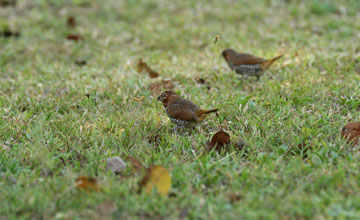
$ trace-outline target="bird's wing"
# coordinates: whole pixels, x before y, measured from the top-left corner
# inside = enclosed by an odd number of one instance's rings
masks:
[[[254,56],[250,54],[247,54],[243,53],[241,54],[237,54],[231,61],[233,65],[251,65],[260,64],[268,60],[266,60],[266,59]]]
[[[188,121],[196,121],[196,116],[195,112],[187,108],[184,108],[184,106],[179,104],[172,104],[167,107],[167,113],[169,117],[181,120]]]

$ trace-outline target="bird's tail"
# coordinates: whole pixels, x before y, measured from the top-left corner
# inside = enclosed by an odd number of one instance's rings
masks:
[[[214,113],[218,111],[217,107],[216,109],[204,110],[200,110],[201,114],[205,114]]]
[[[211,113],[214,113],[218,111],[220,109],[215,108],[217,109],[204,110],[204,109],[199,110],[197,114],[200,119],[202,120],[206,117]]]
[[[262,68],[263,70],[264,68],[264,70],[269,68],[276,60],[280,59],[283,55],[280,55],[276,57],[266,61],[261,64]]]

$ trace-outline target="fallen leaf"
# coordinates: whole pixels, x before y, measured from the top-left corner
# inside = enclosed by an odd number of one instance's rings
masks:
[[[77,66],[83,66],[87,64],[87,61],[85,60],[76,60],[75,63]]]
[[[77,42],[81,40],[83,40],[83,39],[80,35],[74,34],[70,34],[65,37],[69,40],[71,40]]]
[[[230,136],[229,134],[222,130],[221,130],[214,134],[211,140],[212,141],[208,141],[207,144],[209,150],[216,149],[214,150],[219,151],[223,150],[226,145],[230,144]]]
[[[14,32],[9,30],[5,30],[1,32],[0,33],[0,37],[8,38],[13,37],[17,38],[21,35],[20,34],[19,32]]]
[[[76,22],[74,17],[73,16],[69,16],[71,17],[68,17],[66,22],[67,26],[71,28],[75,28],[76,26]]]
[[[357,144],[359,143],[360,133],[360,122],[353,122],[344,126],[341,132],[341,136],[346,139],[347,144],[348,143]]]
[[[133,97],[132,99],[135,101],[139,102],[144,100],[144,96],[143,96],[140,98]]]
[[[99,185],[97,183],[96,179],[92,178],[84,177],[85,176],[81,176],[76,179],[76,186],[79,190],[80,189],[84,190],[88,192],[93,191],[100,191],[101,189]]]
[[[113,158],[108,158],[106,162],[106,169],[111,171],[116,174],[120,172],[121,171],[126,169],[126,163],[119,157],[111,157]]]
[[[151,78],[155,78],[159,76],[159,74],[150,68],[146,63],[141,60],[143,59],[139,59],[137,65],[137,71],[140,73],[146,72]]]
[[[155,187],[156,192],[157,192],[163,196],[167,195],[170,189],[171,185],[171,177],[169,173],[165,168],[160,165],[151,165],[146,171],[145,175],[141,181],[140,184],[140,189],[144,189],[147,193],[152,193]]]
[[[137,159],[133,157],[129,156],[127,156],[126,159],[128,161],[131,163],[132,167],[135,171],[140,172],[145,168],[141,162]]]

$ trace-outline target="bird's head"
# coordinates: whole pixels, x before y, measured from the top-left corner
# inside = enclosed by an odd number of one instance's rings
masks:
[[[236,52],[236,51],[230,48],[223,50],[222,53],[223,58],[227,61],[229,60],[229,57],[237,53]]]
[[[169,104],[175,99],[179,97],[175,92],[171,91],[166,91],[164,92],[159,96],[157,98],[158,101],[161,101],[164,106],[165,107],[169,106],[167,105]]]

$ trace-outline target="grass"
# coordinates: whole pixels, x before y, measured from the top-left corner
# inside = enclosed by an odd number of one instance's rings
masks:
[[[90,1],[85,0],[61,1],[31,1],[19,0],[16,7],[0,7],[0,28],[21,32],[19,38],[0,38],[0,190],[0,219],[250,219],[358,219],[360,215],[360,182],[358,148],[345,143],[340,136],[340,130],[346,123],[359,120],[360,89],[358,33],[360,4],[357,0],[325,1],[134,1]],[[177,135],[171,132],[172,125],[167,118],[160,103],[153,98],[147,88],[150,83],[158,81],[137,73],[135,66],[139,57],[160,73],[162,79],[171,79],[175,84],[175,91],[205,108],[220,107],[219,117],[211,116],[198,128],[186,135]],[[106,159],[114,156],[134,156],[146,165],[159,164],[167,168],[172,176],[172,196],[164,197],[143,193],[136,193],[142,174],[133,174],[130,168],[118,176],[105,169]],[[285,53],[258,82],[250,78],[241,83],[221,58],[220,52],[227,47],[269,58]],[[205,151],[205,143],[219,129],[227,130],[233,142],[241,137],[246,143],[247,154],[233,150],[221,153]],[[75,178],[81,175],[95,177],[105,192],[86,193],[73,188]],[[74,30],[66,26],[67,16],[75,16],[78,25]],[[66,34],[81,34],[84,40],[77,43],[66,39]],[[159,143],[148,143],[148,136],[158,134],[163,138]],[[196,82],[196,78],[204,78],[211,86],[210,90]],[[309,151],[300,151],[296,148],[302,141],[309,145]],[[76,66],[74,60],[85,60],[89,63],[82,67]],[[115,204],[116,209],[110,212],[105,204]],[[216,34],[221,34],[220,42],[213,44]],[[145,100],[138,102],[132,99],[143,96]]]

